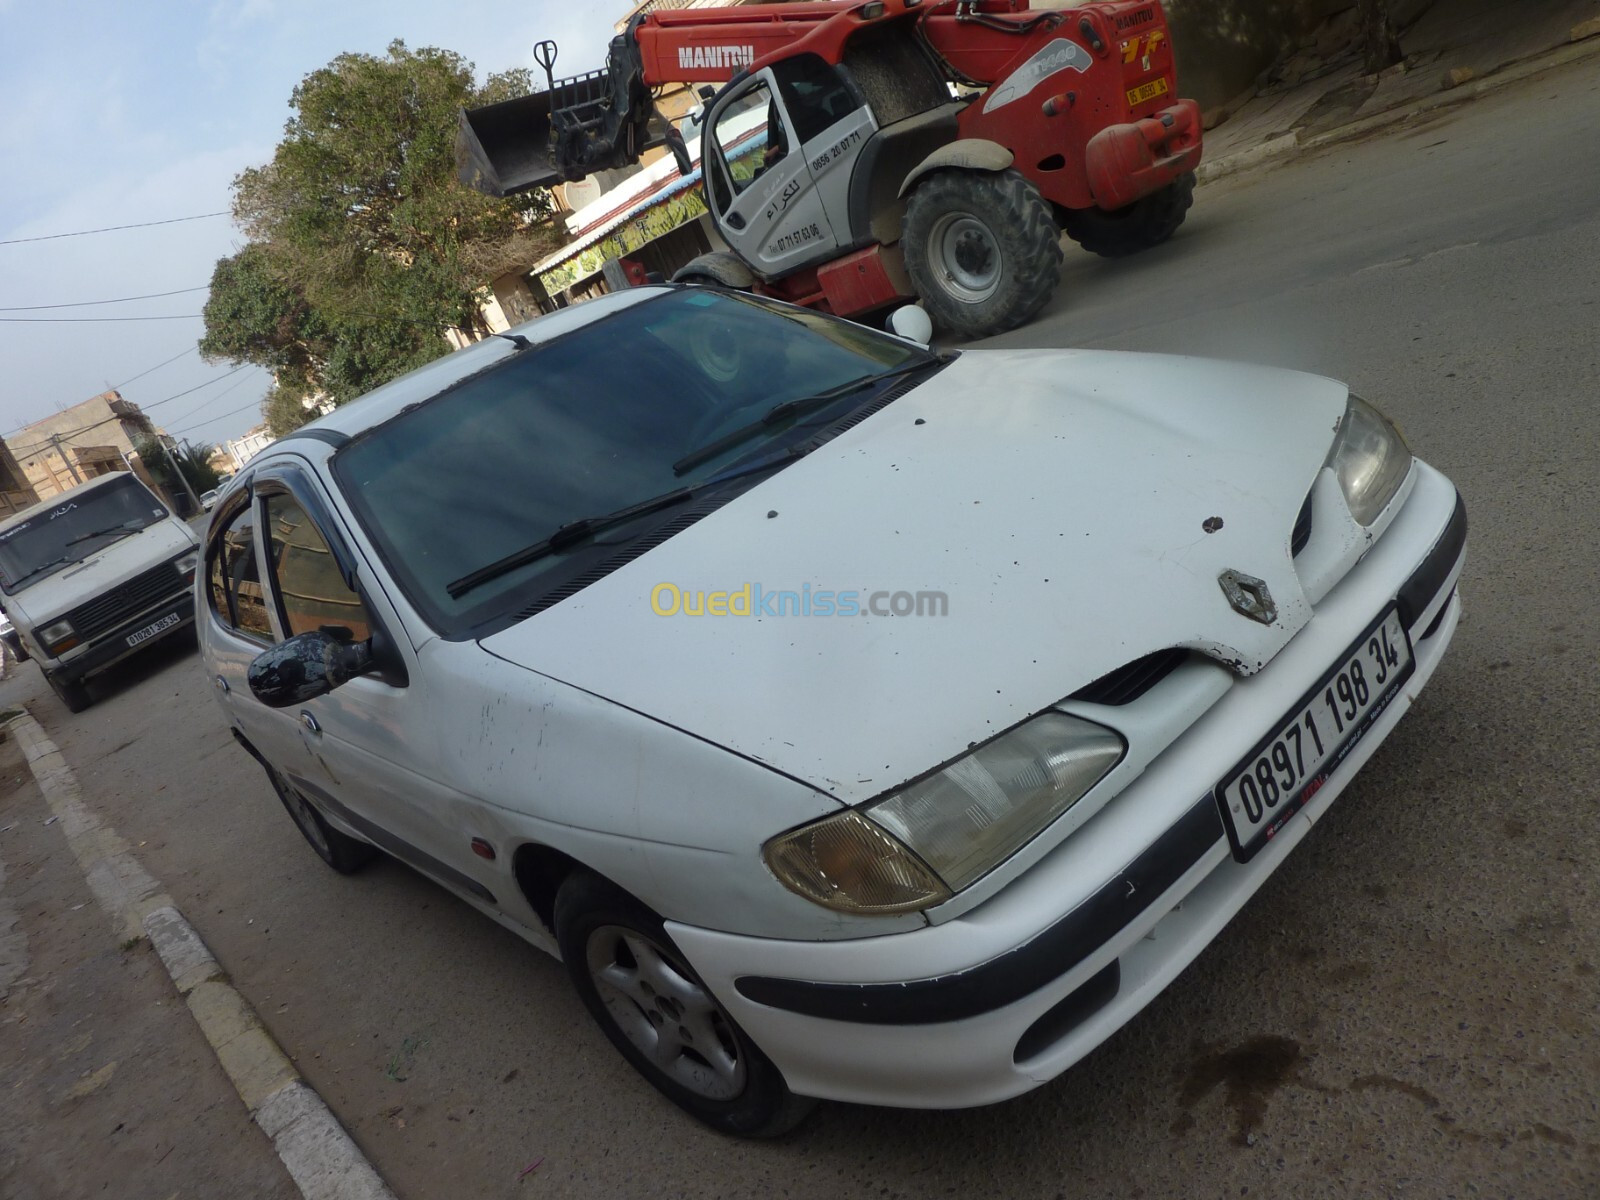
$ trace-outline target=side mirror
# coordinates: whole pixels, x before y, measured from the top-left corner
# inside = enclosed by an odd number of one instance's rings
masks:
[[[325,629],[298,634],[263,652],[252,661],[247,672],[248,685],[256,698],[269,707],[281,708],[308,701],[322,695],[358,676],[372,671],[376,667],[369,644],[338,640]]]
[[[927,349],[933,337],[933,328],[931,319],[926,311],[917,304],[908,304],[897,309],[889,316],[888,325],[890,332],[903,339],[914,343]]]

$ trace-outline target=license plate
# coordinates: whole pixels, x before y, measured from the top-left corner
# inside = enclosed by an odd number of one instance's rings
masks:
[[[130,646],[137,646],[180,623],[180,617],[177,613],[173,613],[126,636],[126,644]]]
[[[1413,651],[1394,605],[1357,640],[1271,734],[1266,737],[1221,781],[1216,792],[1236,860],[1248,861],[1311,799],[1388,705],[1414,667]]]
[[[1158,78],[1127,91],[1127,100],[1130,107],[1134,107],[1151,99],[1168,93],[1169,87],[1166,78]]]

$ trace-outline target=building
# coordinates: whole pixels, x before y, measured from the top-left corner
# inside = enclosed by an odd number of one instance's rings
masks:
[[[4,443],[0,441],[0,521],[38,502],[39,498],[18,462]]]
[[[95,477],[116,471],[131,470],[152,487],[157,486],[135,451],[136,439],[156,436],[157,429],[140,409],[112,390],[33,423],[4,440],[8,454],[19,467],[24,480],[38,500],[47,499]]]
[[[267,430],[266,424],[262,423],[252,428],[239,438],[226,441],[222,446],[231,463],[229,474],[236,473],[255,455],[275,440]]]

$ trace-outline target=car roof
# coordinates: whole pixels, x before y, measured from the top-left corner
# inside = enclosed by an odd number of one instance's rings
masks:
[[[533,345],[545,343],[643,301],[677,289],[663,286],[644,286],[604,295],[528,321],[447,355],[390,382],[293,432],[288,438],[329,433],[347,438],[390,420],[409,407],[438,395],[460,381],[510,358]]]
[[[54,494],[5,519],[0,522],[0,532],[25,522],[36,514],[58,506],[67,499],[76,497],[109,485],[133,473],[123,470],[110,472],[93,478],[66,491]]]

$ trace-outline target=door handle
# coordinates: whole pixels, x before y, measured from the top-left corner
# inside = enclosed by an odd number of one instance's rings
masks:
[[[216,687],[225,694],[230,691],[230,686],[226,678],[221,675],[216,675],[214,682]]]
[[[300,722],[306,730],[313,734],[320,734],[322,729],[313,714],[306,710],[302,710],[298,715]]]
[[[746,222],[743,216],[736,212],[730,212],[725,218],[725,223],[730,227],[736,230],[741,230],[745,228]]]

